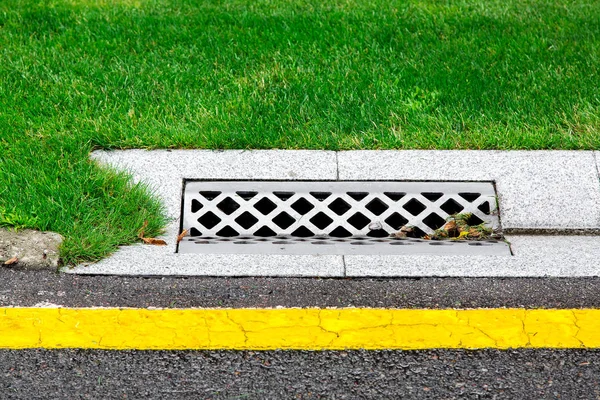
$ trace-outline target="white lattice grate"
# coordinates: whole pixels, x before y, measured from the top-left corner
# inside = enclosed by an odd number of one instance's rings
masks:
[[[495,191],[492,182],[357,182],[231,181],[186,181],[183,209],[183,229],[190,229],[191,236],[216,236],[220,237],[253,236],[263,237],[278,236],[308,237],[315,236],[345,237],[356,236],[385,237],[406,225],[415,227],[416,235],[432,234],[434,230],[443,226],[448,215],[468,212],[473,214],[472,224],[483,222],[494,230],[499,228]]]

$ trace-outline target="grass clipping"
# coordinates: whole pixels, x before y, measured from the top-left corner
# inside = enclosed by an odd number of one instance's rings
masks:
[[[426,235],[421,238],[429,240],[484,240],[499,237],[491,228],[482,223],[474,225],[470,225],[473,215],[470,213],[462,213],[450,216],[446,219],[446,223],[442,227],[438,229],[431,235]],[[397,232],[392,234],[391,237],[401,238],[414,237],[414,228],[409,226],[404,226]]]

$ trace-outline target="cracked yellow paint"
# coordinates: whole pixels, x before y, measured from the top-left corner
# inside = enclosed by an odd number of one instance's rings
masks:
[[[342,308],[338,309],[299,308],[279,309],[135,309],[103,308],[0,308],[0,348],[84,348],[107,349],[244,349],[252,350],[289,349],[323,350],[354,349],[509,348],[600,348],[600,309],[536,309],[471,309],[467,310]]]

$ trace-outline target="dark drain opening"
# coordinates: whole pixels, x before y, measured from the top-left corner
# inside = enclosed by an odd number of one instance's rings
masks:
[[[422,204],[422,203],[415,199],[412,199],[404,205],[403,208],[407,211],[414,216],[418,215],[426,209],[426,206]]]

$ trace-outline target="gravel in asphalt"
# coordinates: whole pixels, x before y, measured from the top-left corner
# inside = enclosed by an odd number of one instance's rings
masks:
[[[71,307],[160,307],[164,308],[217,307],[374,307],[397,308],[485,308],[508,307],[543,308],[587,308],[600,307],[600,278],[422,278],[400,279],[332,279],[296,278],[157,278],[105,276],[84,276],[54,273],[45,271],[29,272],[0,268],[0,306],[33,306],[44,302]]]
[[[145,398],[192,399],[356,399],[360,398],[467,399],[587,399],[600,398],[600,374],[599,351],[572,350],[464,351],[338,351],[334,352],[278,351],[268,352],[154,351],[27,350],[15,351],[0,351],[0,398],[5,399],[138,399]]]

